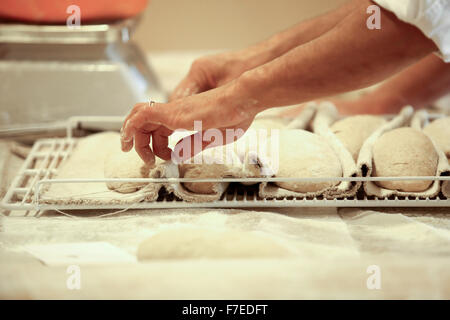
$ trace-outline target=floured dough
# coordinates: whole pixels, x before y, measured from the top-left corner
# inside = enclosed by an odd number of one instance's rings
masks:
[[[116,151],[109,153],[105,160],[104,171],[104,178],[147,178],[149,175],[150,166],[146,165],[141,159],[134,149],[129,152],[122,152],[120,149]],[[122,193],[131,193],[137,191],[148,183],[118,182],[107,182],[107,187],[112,190]]]
[[[436,176],[438,161],[438,154],[431,140],[423,133],[415,128],[405,127],[389,131],[381,136],[375,143],[373,147],[373,176],[378,177],[429,176]],[[428,189],[433,181],[379,181],[375,183],[383,188],[408,192],[419,192]]]
[[[229,171],[227,166],[223,164],[186,164],[184,165],[180,165],[180,176],[184,178],[197,178],[201,179],[212,178],[222,178],[227,175],[228,171]],[[214,187],[218,182],[184,182],[183,184],[185,188],[192,192],[196,193],[205,194],[211,194],[215,193]]]
[[[377,129],[386,123],[385,119],[381,117],[369,115],[358,115],[345,118],[334,123],[330,128],[332,131],[350,152],[354,160],[357,161],[360,150],[365,140]]]
[[[226,145],[213,148],[207,149],[198,154],[190,160],[192,162],[188,164],[179,164],[180,177],[185,178],[196,178],[200,179],[213,178],[223,178],[229,176],[233,176],[233,172],[240,170],[240,162],[233,150],[227,151]],[[184,182],[183,184],[185,188],[192,192],[202,194],[211,194],[216,193],[216,186],[222,182]],[[197,158],[198,163],[195,162]],[[227,152],[229,153],[227,158]]]
[[[186,228],[176,229],[162,231],[145,240],[139,245],[137,254],[138,260],[165,259],[209,258],[236,258],[281,257],[286,256],[290,253],[288,249],[271,238],[249,232],[230,230],[225,230]]]
[[[276,177],[320,178],[327,177],[342,177],[342,167],[338,157],[330,146],[323,137],[304,130],[281,130],[279,138],[279,151],[278,155],[279,161],[279,168]],[[305,193],[306,192],[317,192],[329,187],[333,186],[339,183],[338,181],[329,181],[327,182],[276,182],[277,186],[293,191]]]
[[[450,198],[450,181],[444,181],[442,184],[442,191],[443,195],[447,197],[448,198]]]
[[[436,120],[432,122],[422,130],[434,141],[438,148],[439,148],[446,154],[447,158],[450,158],[450,117],[441,118]]]

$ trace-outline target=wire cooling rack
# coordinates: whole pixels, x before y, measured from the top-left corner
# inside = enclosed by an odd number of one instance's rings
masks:
[[[123,119],[119,117],[78,117],[70,120],[67,129],[67,138],[44,139],[36,141],[22,167],[13,181],[1,203],[2,208],[10,211],[19,210],[33,211],[54,210],[118,209],[183,208],[203,207],[208,208],[246,208],[269,207],[450,207],[450,200],[441,194],[433,198],[403,197],[394,196],[386,198],[379,198],[365,195],[361,190],[356,196],[337,199],[327,199],[323,197],[307,197],[303,198],[291,197],[272,199],[259,198],[257,187],[231,183],[229,187],[218,201],[195,203],[183,201],[171,195],[161,194],[157,200],[152,202],[139,202],[131,204],[53,204],[45,203],[40,197],[40,191],[45,185],[61,183],[142,182],[152,182],[156,183],[171,182],[257,182],[328,181],[383,181],[406,180],[430,180],[449,181],[450,177],[387,177],[315,178],[254,178],[196,179],[189,178],[151,179],[56,179],[55,176],[60,166],[71,154],[79,139],[72,137],[72,129],[74,125],[83,121],[98,122],[119,122]]]

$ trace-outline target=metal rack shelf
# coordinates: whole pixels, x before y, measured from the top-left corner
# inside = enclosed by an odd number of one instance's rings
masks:
[[[193,203],[180,200],[171,195],[162,193],[155,202],[140,202],[131,204],[100,204],[96,205],[88,204],[47,204],[39,197],[42,186],[54,183],[74,183],[125,182],[153,182],[157,183],[168,182],[239,182],[312,181],[380,181],[405,180],[450,180],[449,176],[441,177],[384,177],[320,178],[289,178],[199,179],[186,178],[168,179],[55,179],[58,168],[70,155],[78,140],[72,136],[72,129],[81,121],[118,121],[122,118],[75,117],[67,122],[67,138],[43,139],[37,141],[11,185],[1,203],[2,207],[7,210],[29,210],[33,211],[52,210],[121,209],[180,208],[202,207],[207,208],[246,208],[269,207],[450,207],[450,200],[441,194],[433,198],[403,197],[375,198],[366,196],[361,189],[356,196],[337,199],[327,199],[322,197],[304,198],[287,197],[276,199],[259,198],[256,186],[246,186],[239,184],[231,183],[227,191],[219,200],[212,202]]]

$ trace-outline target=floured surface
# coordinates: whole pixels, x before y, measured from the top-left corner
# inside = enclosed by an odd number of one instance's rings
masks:
[[[326,209],[286,208],[287,209],[257,211],[247,210],[208,210],[204,209],[131,211],[111,218],[98,218],[99,213],[84,213],[71,218],[49,213],[38,219],[19,217],[3,217],[0,226],[0,298],[67,298],[228,299],[375,298],[450,298],[450,217],[447,210],[437,209],[430,211],[415,209],[401,213],[386,210]],[[144,263],[112,264],[106,266],[81,266],[83,290],[67,290],[65,285],[67,276],[66,267],[46,267],[21,250],[28,244],[53,244],[84,241],[105,241],[135,256],[141,241],[161,232],[183,230],[187,228],[216,229],[262,235],[275,239],[279,245],[288,247],[292,255],[287,257],[267,256],[263,259],[253,257],[234,259],[227,258],[159,259],[149,260]],[[367,269],[372,264],[380,267],[382,278],[382,290],[368,290],[366,284],[368,276]]]
[[[109,299],[281,299],[322,298],[336,299],[357,298],[427,299],[450,298],[450,213],[448,208],[434,209],[367,209],[301,208],[267,209],[250,210],[168,209],[158,210],[132,210],[122,214],[105,218],[97,217],[108,212],[85,212],[76,214],[76,219],[49,212],[38,219],[14,213],[0,219],[0,298]],[[105,266],[82,266],[82,290],[67,290],[67,267],[46,267],[24,251],[24,246],[81,242],[107,242],[135,257],[140,242],[159,232],[187,228],[207,228],[262,234],[275,239],[295,253],[288,258],[193,259],[153,260],[144,263],[112,264]],[[380,266],[382,279],[381,290],[368,290],[366,284],[368,276],[367,268],[372,265]]]
[[[219,210],[197,209],[131,211],[107,218],[97,217],[108,212],[79,212],[76,219],[46,212],[41,218],[9,216],[0,218],[0,298],[48,298],[67,299],[71,298],[118,299],[276,299],[325,298],[333,299],[362,298],[450,298],[450,213],[448,208],[436,209],[382,209],[374,210],[319,208],[315,209],[301,208],[267,209],[250,210]],[[235,259],[225,258],[211,259],[205,258],[160,260],[155,258],[144,263],[110,264],[99,266],[82,266],[82,290],[66,290],[67,267],[46,267],[25,252],[25,246],[79,242],[108,242],[135,257],[140,243],[155,234],[169,230],[182,231],[189,228],[216,229],[263,235],[274,239],[292,253],[289,257],[267,256],[263,259],[252,257]],[[380,266],[382,278],[382,290],[368,290],[366,284],[368,276],[367,268],[373,265]]]
[[[118,133],[110,132],[105,132],[78,140],[77,145],[69,158],[61,166],[58,170],[56,179],[101,179],[105,178],[105,162],[107,158],[115,150],[120,153],[120,142]],[[121,193],[110,190],[104,182],[98,183],[73,183],[51,184],[48,190],[43,192],[40,200],[47,201],[64,201],[68,203],[109,203],[113,201],[122,202],[128,202],[132,203],[142,199],[146,196],[142,192],[128,193]]]

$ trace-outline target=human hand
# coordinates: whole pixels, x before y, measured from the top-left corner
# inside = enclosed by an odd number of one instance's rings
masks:
[[[257,66],[257,59],[253,56],[257,54],[255,49],[251,47],[241,51],[220,53],[206,56],[198,59],[193,62],[187,75],[178,85],[174,90],[168,100],[171,101],[213,89],[224,85],[237,78],[246,71]]]
[[[244,98],[242,94],[236,89],[236,84],[233,82],[222,87],[189,97],[175,100],[165,104],[161,103],[137,103],[125,120],[121,132],[121,145],[124,152],[130,151],[134,146],[136,151],[144,162],[151,164],[155,163],[155,155],[166,160],[171,160],[183,161],[192,157],[197,153],[206,148],[225,144],[233,142],[242,136],[251,124],[259,110],[256,101]],[[193,122],[200,121],[201,128],[198,132],[179,141],[172,152],[168,146],[168,138],[176,129],[199,130]],[[233,136],[232,140],[224,139],[227,135],[227,130],[232,130]],[[215,133],[219,132],[221,137],[211,133],[210,129],[215,129]],[[194,147],[199,145],[198,140],[202,149]],[[149,146],[152,140],[152,148]]]

